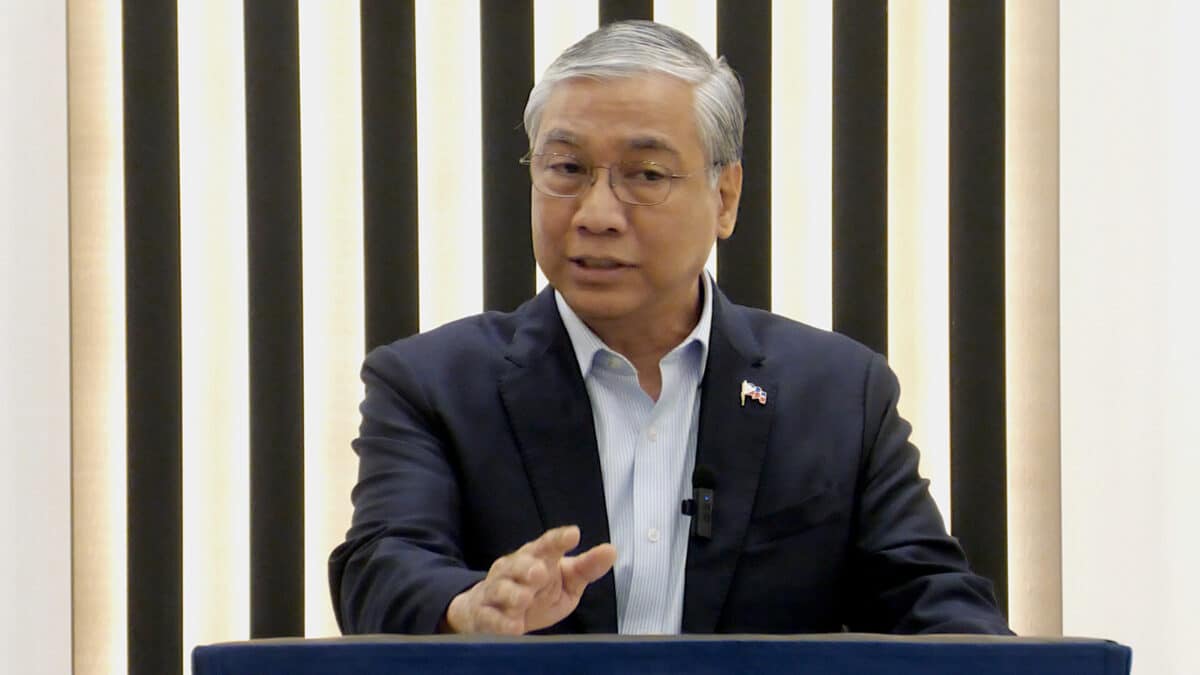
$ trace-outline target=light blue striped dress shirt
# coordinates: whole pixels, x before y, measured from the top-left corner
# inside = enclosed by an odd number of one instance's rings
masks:
[[[624,634],[672,634],[680,632],[690,517],[681,514],[681,501],[691,497],[691,478],[695,461],[700,401],[699,390],[704,371],[712,320],[712,288],[707,272],[702,275],[704,300],[701,316],[692,332],[660,361],[662,388],[657,403],[641,389],[634,366],[592,332],[556,292],[557,305],[573,345],[591,402],[601,465],[611,541],[619,552],[614,569],[619,633]]]

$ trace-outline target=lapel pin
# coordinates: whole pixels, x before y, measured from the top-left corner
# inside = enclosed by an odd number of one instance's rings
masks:
[[[753,400],[757,401],[760,405],[766,405],[767,399],[767,394],[762,388],[744,379],[741,385],[741,404],[744,408],[746,398],[749,397]]]

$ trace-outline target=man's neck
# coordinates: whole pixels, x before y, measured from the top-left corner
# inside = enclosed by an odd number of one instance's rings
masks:
[[[679,302],[665,306],[656,307],[637,316],[611,321],[584,320],[588,327],[610,348],[626,357],[636,368],[641,386],[653,400],[657,400],[661,387],[661,375],[659,364],[662,358],[682,342],[695,328],[703,310],[703,296],[700,285],[703,281],[698,278],[689,296],[693,302]]]

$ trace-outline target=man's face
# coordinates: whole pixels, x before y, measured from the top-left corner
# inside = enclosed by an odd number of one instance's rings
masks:
[[[571,155],[587,166],[605,167],[628,161],[651,161],[686,179],[672,179],[669,197],[657,205],[632,205],[621,202],[610,187],[608,169],[597,170],[597,182],[577,197],[554,197],[532,190],[532,234],[535,256],[544,274],[577,314],[588,322],[652,321],[690,315],[695,310],[699,275],[716,239],[728,237],[733,231],[741,182],[741,164],[725,167],[716,187],[712,187],[693,109],[693,85],[665,75],[646,75],[605,80],[574,79],[558,83],[544,107],[533,152]]]

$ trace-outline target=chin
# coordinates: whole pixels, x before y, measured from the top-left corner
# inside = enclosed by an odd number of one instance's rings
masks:
[[[572,309],[581,319],[590,320],[608,320],[615,319],[628,315],[634,308],[634,304],[630,298],[617,291],[598,291],[587,289],[570,288],[566,289],[556,286]]]

